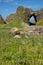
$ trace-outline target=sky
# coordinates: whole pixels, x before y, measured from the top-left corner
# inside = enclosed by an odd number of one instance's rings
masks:
[[[18,6],[22,6],[30,8],[34,10],[38,10],[42,8],[43,8],[43,0],[0,0],[0,13],[5,20],[6,18],[6,16],[11,15],[9,14],[15,13]]]

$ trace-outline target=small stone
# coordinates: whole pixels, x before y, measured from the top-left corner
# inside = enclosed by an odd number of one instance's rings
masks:
[[[23,63],[23,59],[22,58],[18,58],[18,63],[22,64]]]
[[[34,31],[35,31],[36,28],[31,29]]]
[[[21,36],[19,35],[15,35],[14,38],[19,38],[20,40]]]
[[[30,31],[30,33],[34,31],[30,30],[29,33]]]

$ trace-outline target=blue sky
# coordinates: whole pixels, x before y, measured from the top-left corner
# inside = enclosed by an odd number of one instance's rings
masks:
[[[32,8],[34,10],[38,10],[42,8],[43,8],[43,0],[0,0],[0,13],[3,17],[5,20],[6,16],[7,16],[12,13],[15,13],[18,6],[22,6],[21,5],[25,7]]]

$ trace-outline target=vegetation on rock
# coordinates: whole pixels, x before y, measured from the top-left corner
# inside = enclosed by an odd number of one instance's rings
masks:
[[[24,8],[23,6],[19,6],[16,11],[16,13],[12,14],[8,16],[7,15],[6,22],[10,22],[14,20],[20,20],[22,24],[22,22],[24,22],[29,24],[30,20],[29,22],[30,16],[31,15],[35,14],[34,15],[34,17],[35,15],[38,23],[39,23],[38,19],[39,21],[42,17],[43,19],[43,9],[41,9],[37,11],[33,11],[32,9],[28,8]],[[34,23],[34,22],[33,21],[33,23]]]

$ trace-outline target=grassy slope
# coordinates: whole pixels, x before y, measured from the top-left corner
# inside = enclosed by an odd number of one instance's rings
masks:
[[[12,28],[13,27],[22,28],[23,26],[20,20],[18,18],[17,20],[13,20],[13,21],[6,24],[0,24],[0,29],[3,28]]]
[[[36,25],[39,26],[43,26],[43,18],[41,18],[37,23]]]
[[[32,65],[30,64],[37,65],[43,65],[43,34],[42,36],[32,35],[24,35],[26,34],[22,35],[22,37],[23,38],[19,39],[14,38],[14,35],[12,35],[9,28],[15,27],[15,26],[19,28],[24,27],[20,24],[22,23],[20,21],[17,22],[16,21],[14,22],[9,22],[8,24],[4,25],[0,24],[0,65]],[[28,38],[25,37],[28,36]],[[19,22],[20,22],[21,23],[17,23]]]

